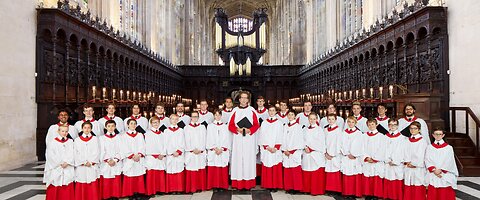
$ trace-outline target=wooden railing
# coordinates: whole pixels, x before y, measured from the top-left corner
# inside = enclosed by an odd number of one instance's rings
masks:
[[[457,134],[461,134],[457,132],[457,111],[463,111],[465,116],[465,132],[466,136],[470,137],[470,118],[474,121],[475,125],[474,124],[475,132],[475,147],[476,149],[475,154],[478,155],[480,143],[480,137],[479,139],[480,133],[480,121],[479,119],[472,110],[468,107],[451,107],[450,106],[449,111],[451,111],[450,131],[453,135]]]

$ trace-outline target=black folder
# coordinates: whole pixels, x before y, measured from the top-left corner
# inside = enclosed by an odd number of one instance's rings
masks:
[[[158,129],[163,132],[164,132],[165,128],[166,129],[168,128],[164,125],[163,125]]]
[[[183,121],[181,121],[177,123],[178,126],[183,129],[186,125]]]
[[[208,125],[208,124],[205,120],[204,122],[200,123],[205,126],[206,129]]]
[[[411,126],[408,126],[406,127],[402,130],[400,131],[402,135],[407,136],[405,137],[410,137],[411,135],[411,133],[409,127]]]
[[[249,118],[244,117],[244,118],[237,122],[237,126],[240,128],[246,128],[248,129],[252,127],[253,126],[251,122],[247,119]],[[245,130],[243,133],[243,136],[247,135],[246,134]]]
[[[143,134],[147,133],[146,132],[141,126],[137,126],[135,130],[138,132],[142,133]]]
[[[376,128],[377,128],[377,131],[385,135],[386,134],[388,133],[388,130],[383,127],[382,125],[378,124]]]

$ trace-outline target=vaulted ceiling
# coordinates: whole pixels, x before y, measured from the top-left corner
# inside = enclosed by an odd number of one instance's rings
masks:
[[[226,13],[229,17],[233,17],[239,15],[248,16],[252,16],[253,13],[256,9],[261,8],[267,8],[269,11],[274,6],[277,0],[206,0],[207,7],[211,8],[213,11],[213,8],[223,8],[226,12]]]

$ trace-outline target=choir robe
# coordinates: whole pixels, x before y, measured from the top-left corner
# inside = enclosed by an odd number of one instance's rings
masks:
[[[258,150],[257,141],[257,131],[259,128],[259,121],[254,108],[250,106],[244,108],[238,107],[234,108],[232,116],[228,124],[228,130],[233,133],[232,142],[231,169],[230,173],[232,182],[232,188],[241,189],[250,189],[256,186],[255,176],[256,178],[256,154]],[[237,133],[238,124],[236,123],[245,118],[251,123],[250,134],[243,135],[243,133]]]
[[[341,138],[342,136],[340,127],[337,125],[331,126],[329,125],[323,130],[326,135],[326,153],[333,157],[331,160],[326,159],[325,165],[326,179],[327,184],[325,189],[328,191],[338,192],[342,192],[342,184],[341,163],[341,157],[342,159],[341,150]]]
[[[363,158],[363,149],[364,137],[362,132],[358,128],[354,127],[355,128],[347,128],[342,132],[341,141],[341,151],[342,155],[341,164],[341,171],[343,175],[342,180],[342,194],[346,196],[354,196],[361,197],[363,194],[362,186],[363,182],[362,166]],[[351,159],[347,156],[351,154],[356,159]]]
[[[344,126],[344,121],[345,121],[341,116],[337,116],[336,125],[337,123],[337,126],[341,129],[339,130],[343,130]],[[320,122],[318,123],[320,123],[320,127],[325,127],[329,125],[327,118],[328,117],[325,117],[321,118]]]
[[[119,133],[123,133],[125,131],[124,122],[120,117],[116,116],[108,116],[108,115],[103,117],[98,120],[100,128],[101,132],[102,130],[102,134],[104,133],[103,131],[105,127],[105,123],[109,120],[114,120],[116,124],[116,128],[118,132]]]
[[[363,194],[366,196],[374,196],[379,198],[383,198],[383,182],[385,170],[385,157],[386,141],[386,136],[380,133],[376,130],[365,132],[367,133],[363,135],[364,139],[363,144],[363,155],[362,159],[363,163],[363,170],[362,170],[364,178],[363,187]],[[367,158],[372,158],[374,162],[372,163],[367,162]]]
[[[185,166],[185,139],[184,130],[177,126],[172,125],[167,129],[165,130],[166,140],[166,149],[167,155],[166,166],[166,170],[167,192],[183,192],[185,189],[185,176],[184,172]],[[174,157],[173,155],[176,151],[180,156]]]
[[[378,124],[378,125],[382,126],[385,130],[389,130],[388,123],[388,122],[390,118],[386,116],[382,118],[378,116],[378,117],[375,118]]]
[[[46,143],[44,144],[48,145],[49,143],[50,142],[55,141],[54,139],[59,136],[58,132],[58,127],[62,125],[60,121],[59,123],[51,125],[48,130],[47,133],[45,140]],[[77,129],[73,126],[67,123],[66,124],[68,127],[68,134],[73,138],[71,139],[75,139],[78,137],[78,133]]]
[[[222,111],[222,119],[221,121],[225,124],[227,124],[229,121],[232,114],[232,112],[233,108],[229,109],[225,108]]]
[[[367,124],[367,118],[364,117],[360,115],[358,116],[353,116],[357,118],[357,125],[356,125],[359,130],[363,133],[365,133],[369,131]],[[345,124],[347,124],[346,120],[348,119],[345,119]],[[387,129],[388,131],[388,128]]]
[[[325,154],[326,150],[325,135],[322,128],[315,124],[314,126],[310,125],[304,129],[303,135],[305,144],[304,148],[308,148],[311,153],[303,152],[302,166],[303,176],[303,188],[302,192],[307,192],[313,195],[319,195],[325,193]]]
[[[206,133],[207,131],[205,126],[199,123],[194,124],[190,123],[184,130],[185,136],[185,150],[186,188],[187,193],[199,191],[203,191],[207,189],[206,174]],[[202,152],[199,155],[192,153],[196,148]],[[217,121],[213,121],[213,123],[221,123],[223,122]]]
[[[47,187],[46,195],[46,199],[74,199],[74,184],[73,182],[75,177],[74,166],[74,143],[72,139],[61,140],[59,136],[55,138],[51,142],[47,147],[45,157],[46,155],[46,159],[45,168],[43,179],[43,183],[45,183]],[[61,163],[66,163],[70,165],[65,168],[60,167]]]
[[[425,178],[426,174],[425,161],[425,155],[427,146],[427,142],[423,141],[425,140],[420,134],[410,136],[406,143],[404,151],[404,163],[410,162],[416,168],[412,168],[404,167],[404,199],[426,199],[426,183]]]
[[[285,113],[279,112],[276,114],[276,116],[283,124],[287,124],[289,121],[287,117],[288,111],[288,109]]]
[[[190,116],[185,114],[186,113],[177,113],[177,114],[179,117],[179,123],[182,122],[185,124],[186,127],[189,123],[190,125],[191,119],[191,117]]]
[[[145,155],[146,177],[146,195],[153,195],[159,192],[166,193],[166,171],[165,173],[166,165],[166,154],[166,134],[160,130],[155,130],[152,126],[145,134],[145,142],[146,150],[145,148],[146,157]],[[162,160],[158,159],[160,155],[164,156]]]
[[[155,114],[160,120],[160,125],[159,127],[165,126],[165,128],[169,127],[170,125],[170,121],[169,117],[167,117],[164,115]],[[149,119],[148,129],[151,129],[152,128],[151,124],[151,120],[152,118]]]
[[[122,145],[122,141],[121,136],[114,133],[107,133],[99,137],[100,155],[100,190],[102,199],[113,198],[121,198],[121,185],[122,181],[121,179],[122,167],[120,146]],[[115,160],[116,164],[114,166],[110,166],[107,161],[111,159]]]
[[[259,120],[259,122],[261,118],[262,119],[262,123],[267,119],[269,118],[268,109],[265,107],[262,108],[264,109],[257,109],[256,112]]]
[[[100,199],[101,195],[98,186],[99,170],[98,165],[100,161],[99,142],[97,137],[91,134],[87,136],[84,134],[80,134],[78,138],[74,142],[74,147],[75,157],[74,161],[75,167],[75,199],[79,200],[86,199]],[[88,167],[85,164],[88,162],[92,163],[92,166]]]
[[[399,125],[399,129],[397,130],[401,131],[405,129],[407,127],[413,122],[416,121],[420,123],[421,125],[421,129],[420,131],[423,138],[423,141],[427,143],[427,145],[431,144],[428,126],[424,120],[415,116],[413,117],[410,118],[412,119],[406,118],[408,117],[400,118],[398,121]]]
[[[264,188],[274,188],[279,189],[283,188],[283,179],[282,152],[279,150],[283,142],[283,126],[282,122],[275,117],[272,118],[267,118],[262,124],[259,131],[259,141],[261,161],[262,165],[261,172],[261,186]],[[274,153],[272,153],[267,150],[267,147],[275,148],[278,150]]]
[[[92,125],[92,131],[96,136],[100,136],[104,134],[103,129],[100,128],[100,124],[94,119],[92,119],[88,121],[90,121]],[[82,119],[84,120],[80,120],[75,123],[74,126],[77,132],[78,133],[82,132],[82,124],[88,120]]]
[[[303,136],[303,131],[301,125],[296,121],[292,121],[284,125],[283,135],[284,137],[283,143],[281,147],[282,152],[290,152],[289,156],[282,154],[283,159],[282,162],[284,169],[284,190],[295,190],[300,191],[303,189],[302,168],[302,155],[305,144]]]
[[[308,119],[309,114],[305,114],[305,112],[301,112],[303,113],[298,113],[296,117],[296,118],[301,126],[303,128],[308,127],[310,125]],[[317,119],[320,119],[318,115],[317,114]],[[317,123],[317,126],[320,125],[318,121]]]
[[[207,189],[218,188],[228,189],[228,164],[230,160],[230,156],[232,141],[232,134],[230,133],[226,124],[220,124],[212,123],[207,126],[206,146],[207,152],[207,168],[208,174],[207,185]],[[224,151],[219,155],[217,155],[214,150],[216,148],[220,148]]]
[[[128,131],[120,135],[122,140],[121,151],[123,166],[122,170],[124,177],[123,175],[122,197],[130,196],[136,193],[143,194],[145,193],[145,188],[144,175],[146,172],[144,161],[146,147],[145,144],[144,135],[140,133],[133,130],[128,130]],[[140,154],[140,159],[137,163],[133,159],[135,154]]]
[[[201,124],[205,122],[208,124],[212,123],[214,120],[214,116],[211,112],[207,111],[201,111],[200,109],[199,113],[199,117],[198,122]]]
[[[131,116],[124,119],[124,124],[125,130],[128,130],[128,125],[127,123],[129,119],[135,119],[137,123],[137,126],[140,126],[143,130],[147,131],[149,126],[149,121],[144,117],[140,115],[136,116],[132,115]]]
[[[443,140],[438,141],[434,141],[434,143],[428,146],[426,152],[425,157],[425,161],[428,172],[426,178],[426,182],[428,185],[427,199],[431,199],[434,200],[438,199],[445,200],[455,199],[455,193],[454,189],[457,189],[457,182],[458,172],[457,167],[455,161],[453,148]],[[432,172],[436,169],[441,169],[442,171],[441,178],[438,177]]]
[[[385,164],[384,194],[384,198],[393,199],[403,199],[403,190],[404,164],[404,148],[408,139],[404,136],[397,130],[397,131],[387,133]],[[389,162],[391,162],[396,166],[390,166]]]

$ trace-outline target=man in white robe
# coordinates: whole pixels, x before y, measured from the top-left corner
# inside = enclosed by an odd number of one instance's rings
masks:
[[[200,114],[198,121],[198,123],[202,124],[206,129],[206,125],[207,125],[213,122],[214,118],[213,114],[212,113],[208,111],[208,104],[206,100],[202,100],[201,102],[200,100],[200,109],[198,113]]]
[[[330,114],[334,114],[338,116],[337,117],[336,123],[338,127],[342,130],[343,130],[344,126],[344,119],[340,116],[337,114],[336,107],[334,103],[330,103],[327,108],[327,113],[326,115]],[[327,115],[320,120],[320,125],[323,129],[324,128],[328,125]]]
[[[68,123],[69,115],[67,111],[65,110],[60,110],[57,117],[59,121],[59,122],[50,126],[47,132],[46,139],[45,138],[46,145],[49,145],[47,144],[55,139],[58,135],[57,131],[59,126],[67,126],[68,128],[68,135],[72,138],[70,139],[74,139],[78,137],[78,132],[76,128]]]
[[[234,108],[232,116],[228,124],[229,131],[233,134],[231,169],[230,173],[232,182],[232,187],[238,189],[250,189],[256,186],[255,176],[256,178],[256,154],[258,149],[257,145],[256,136],[257,131],[260,127],[257,115],[254,108],[249,105],[250,93],[242,91],[239,95],[239,100],[240,104],[239,107]]]
[[[257,99],[256,104],[257,102],[257,110],[256,108],[257,116],[259,117],[259,121],[261,125],[268,117],[269,119],[269,113],[268,115],[267,108],[265,106],[265,98],[262,96],[258,96]]]
[[[160,119],[160,123],[159,128],[160,129],[163,131],[170,126],[170,122],[169,117],[166,116],[165,107],[166,106],[162,103],[157,103],[155,107],[155,111],[154,115],[158,117]],[[149,128],[151,127],[151,123],[149,122]],[[152,119],[150,117],[149,121]]]
[[[378,125],[383,127],[383,131],[384,130],[388,131],[389,129],[388,122],[390,118],[386,115],[387,111],[387,109],[386,105],[381,103],[377,105],[377,111],[378,115],[375,119],[377,120]],[[381,127],[378,127],[377,130],[382,133],[385,134],[387,134],[378,129]]]
[[[361,115],[362,108],[360,102],[354,102],[351,109],[354,117],[357,119],[357,128],[364,133],[368,132],[369,130],[367,126],[367,118]]]
[[[284,123],[282,124],[287,124],[289,122],[287,117],[288,111],[289,110],[288,107],[287,103],[283,101],[282,100],[279,104],[280,108],[280,110],[277,114],[277,118],[282,122]]]
[[[230,97],[226,97],[224,101],[224,107],[222,111],[222,122],[225,124],[227,124],[230,119],[232,113],[233,107],[233,99]]]
[[[131,116],[124,119],[124,126],[128,128],[128,124],[127,123],[129,119],[133,119],[137,121],[137,127],[140,126],[143,132],[142,134],[143,134],[148,130],[149,124],[148,120],[143,116],[141,114],[140,108],[139,104],[134,104],[131,109],[132,109],[132,114]],[[137,130],[139,129],[135,129]],[[125,129],[126,131],[126,128]]]
[[[76,129],[78,133],[82,131],[82,124],[87,121],[88,121],[93,125],[92,129],[92,133],[93,131],[94,135],[99,136],[104,134],[103,130],[100,128],[100,124],[94,119],[93,114],[94,116],[94,111],[92,106],[88,104],[85,104],[83,107],[83,113],[85,117],[83,120],[80,120],[75,123],[74,126]]]
[[[399,119],[399,129],[401,133],[410,138],[410,134],[408,132],[408,128],[411,123],[416,121],[420,123],[421,125],[421,134],[424,139],[424,140],[428,145],[431,144],[431,143],[428,126],[426,122],[422,119],[418,117],[415,115],[416,109],[414,105],[412,104],[406,104],[404,108],[404,117]],[[408,133],[406,134],[403,133]]]
[[[305,101],[303,104],[303,112],[297,114],[296,118],[298,121],[301,127],[304,128],[309,126],[309,122],[308,117],[309,115],[312,111],[312,103],[309,101]],[[319,123],[317,120],[317,125],[318,127]],[[317,119],[319,119],[319,117],[317,114]]]
[[[116,129],[118,132],[119,133],[124,133],[125,129],[123,120],[120,117],[116,116],[115,115],[116,108],[115,104],[111,103],[109,103],[106,108],[107,114],[107,115],[103,117],[98,120],[101,131],[104,131],[105,127],[105,122],[109,120],[114,120],[116,124]]]
[[[183,129],[186,125],[190,124],[190,122],[191,120],[189,115],[185,114],[185,108],[183,103],[182,102],[178,102],[180,103],[177,103],[176,108],[175,107],[176,114],[179,118],[177,125],[178,126]]]

